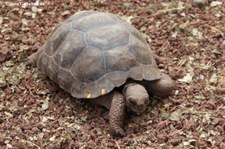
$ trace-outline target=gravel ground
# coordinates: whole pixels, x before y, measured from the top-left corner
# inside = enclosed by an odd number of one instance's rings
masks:
[[[0,148],[31,149],[40,149],[99,148],[134,149],[138,148],[177,149],[187,149],[191,148],[202,149],[225,149],[225,41],[225,2],[212,0],[205,6],[201,8],[193,7],[190,1],[160,0],[157,2],[145,0],[133,0],[125,1],[117,0],[111,1],[107,0],[75,1],[71,0],[66,2],[45,0],[36,7],[34,1],[28,0],[18,2],[2,0],[0,4],[0,77]],[[112,12],[121,16],[141,31],[154,52],[157,63],[162,72],[168,73],[175,81],[175,88],[174,95],[163,101],[154,100],[146,112],[139,116],[133,115],[126,118],[126,136],[122,138],[114,138],[109,135],[109,125],[102,115],[106,109],[73,98],[62,90],[35,67],[26,67],[24,61],[28,56],[36,51],[44,42],[54,26],[78,11],[89,9]]]

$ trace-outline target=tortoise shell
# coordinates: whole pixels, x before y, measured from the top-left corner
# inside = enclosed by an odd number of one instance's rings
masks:
[[[70,93],[73,97],[80,98],[94,98],[103,95],[124,84],[128,78],[135,80],[144,80],[153,81],[161,78],[161,74],[157,66],[153,57],[153,54],[140,32],[131,25],[125,22],[118,16],[109,13],[92,11],[81,11],[68,18],[68,19],[56,26],[54,30],[50,34],[46,42],[38,51],[34,59],[39,69],[46,73],[49,78],[58,84],[61,88]]]

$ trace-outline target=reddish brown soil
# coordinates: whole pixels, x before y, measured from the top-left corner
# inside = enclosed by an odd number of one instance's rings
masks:
[[[115,0],[70,1],[66,2],[56,1],[42,1],[44,5],[23,7],[27,2],[35,3],[28,0],[18,2],[7,0],[0,3],[0,75],[0,148],[31,149],[45,148],[49,149],[66,148],[132,148],[148,148],[167,149],[196,148],[202,149],[213,148],[225,149],[225,48],[225,2],[213,6],[214,1],[202,8],[195,8],[191,6],[191,2],[170,1],[162,0],[156,2],[145,0],[131,0],[127,2]],[[158,66],[163,71],[170,74],[175,81],[175,94],[164,101],[153,100],[153,104],[140,116],[132,115],[126,118],[126,136],[122,138],[113,138],[108,134],[109,122],[102,117],[105,109],[74,99],[62,90],[35,67],[25,67],[24,60],[41,46],[54,26],[78,11],[89,9],[112,12],[124,17],[143,33],[155,55]]]

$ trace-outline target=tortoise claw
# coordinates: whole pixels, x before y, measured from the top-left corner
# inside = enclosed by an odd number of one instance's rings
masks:
[[[125,133],[123,129],[122,128],[120,129],[114,130],[116,129],[111,129],[111,135],[117,137],[121,137],[125,136]]]

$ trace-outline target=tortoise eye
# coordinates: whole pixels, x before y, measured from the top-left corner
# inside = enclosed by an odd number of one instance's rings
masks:
[[[146,100],[145,101],[145,105],[148,105],[150,101],[148,100],[150,99]]]
[[[129,100],[130,104],[135,105],[136,105],[136,102],[133,100],[131,99]]]

